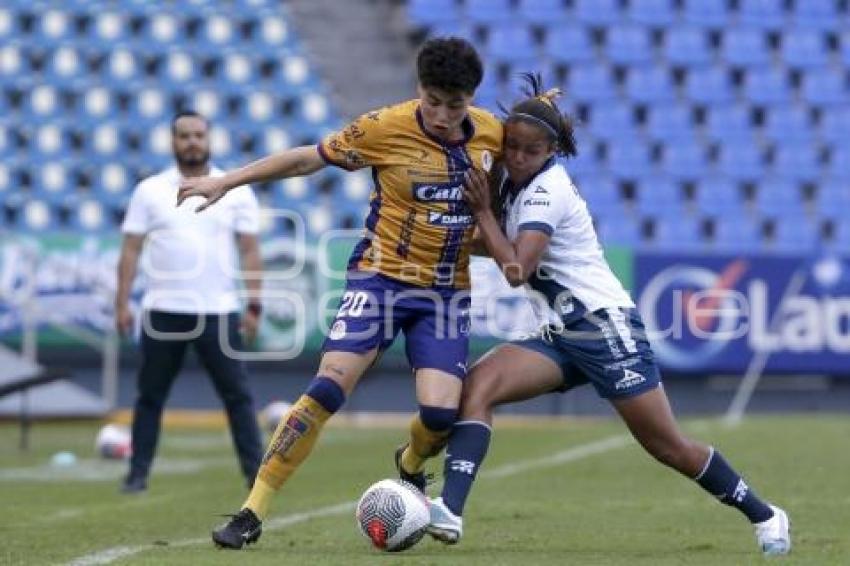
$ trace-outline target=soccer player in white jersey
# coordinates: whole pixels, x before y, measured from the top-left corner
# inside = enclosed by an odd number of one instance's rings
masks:
[[[785,511],[761,501],[716,449],[686,437],[678,427],[661,384],[659,372],[634,303],[609,268],[595,234],[587,206],[556,157],[576,154],[571,120],[560,113],[554,101],[559,91],[542,92],[539,76],[527,75],[530,97],[514,106],[505,120],[504,175],[500,187],[501,212],[493,211],[487,177],[479,170],[466,173],[465,196],[474,213],[482,244],[512,286],[526,285],[542,331],[537,336],[497,346],[474,366],[464,385],[460,418],[453,428],[446,451],[442,496],[432,500],[430,534],[445,543],[457,543],[461,535],[464,503],[489,446],[493,407],[591,383],[600,395],[610,401],[638,442],[656,459],[692,479],[721,502],[739,509],[755,527],[757,539],[763,554],[786,554],[790,549],[789,520]]]

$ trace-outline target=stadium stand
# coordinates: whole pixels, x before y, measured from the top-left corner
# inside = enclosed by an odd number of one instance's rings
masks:
[[[846,225],[833,210],[845,210],[850,197],[848,136],[850,131],[850,20],[847,0],[605,0],[519,0],[495,2],[499,8],[483,16],[481,3],[468,0],[440,0],[441,10],[427,11],[428,2],[410,0],[408,16],[412,26],[436,35],[445,31],[428,19],[445,16],[455,27],[476,30],[469,36],[481,47],[491,71],[478,102],[496,112],[498,101],[510,103],[512,72],[540,69],[566,91],[566,109],[581,117],[580,157],[566,164],[591,206],[604,242],[654,248],[693,245],[706,249],[803,251],[848,241]],[[507,73],[503,63],[513,57]]]
[[[116,230],[134,183],[170,163],[169,121],[176,110],[193,107],[213,120],[213,161],[223,168],[241,164],[268,151],[314,141],[343,122],[325,98],[324,84],[316,75],[287,21],[286,6],[270,0],[236,0],[215,5],[188,1],[178,12],[164,2],[126,2],[119,11],[114,3],[77,1],[58,3],[4,2],[0,9],[0,141],[0,206],[7,226],[30,231],[67,230],[97,233]],[[325,197],[277,200],[278,185],[256,187],[262,204],[290,207],[308,219],[308,231],[353,224],[350,215],[365,211],[367,196],[358,191],[356,205],[343,207],[345,215],[330,215],[328,195],[349,198],[342,190],[341,171],[329,171],[320,178],[311,179],[306,195],[321,194]]]

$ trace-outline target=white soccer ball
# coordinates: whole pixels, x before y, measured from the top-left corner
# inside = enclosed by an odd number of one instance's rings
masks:
[[[374,547],[383,551],[396,552],[410,548],[423,538],[430,520],[429,505],[425,496],[411,484],[395,479],[384,479],[372,485],[363,493],[356,507],[356,520],[360,532],[369,539]]]
[[[96,438],[95,446],[97,451],[100,456],[106,459],[125,459],[129,457],[131,453],[131,434],[128,428],[123,426],[112,424],[106,424],[99,432]]]
[[[285,401],[274,401],[270,403],[261,411],[260,418],[262,425],[267,432],[272,433],[275,431],[280,421],[289,411],[291,407],[291,404]]]

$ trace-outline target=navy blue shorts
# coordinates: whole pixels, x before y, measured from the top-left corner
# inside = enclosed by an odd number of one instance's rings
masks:
[[[400,331],[405,335],[407,358],[413,370],[428,368],[438,369],[461,378],[465,377],[468,352],[470,293],[466,290],[426,288],[408,284],[379,274],[368,275],[359,272],[350,274],[333,323],[323,345],[323,351],[338,351],[364,353],[377,348],[382,351],[390,346]]]
[[[550,358],[561,368],[564,380],[561,391],[565,391],[590,382],[601,397],[609,399],[626,398],[654,389],[660,385],[660,373],[650,346],[646,338],[646,331],[639,315],[635,309],[600,309],[566,321],[563,328],[548,328],[533,337],[511,343],[540,353]]]

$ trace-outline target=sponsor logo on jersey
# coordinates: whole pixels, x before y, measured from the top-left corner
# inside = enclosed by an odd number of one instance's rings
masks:
[[[549,199],[539,198],[530,198],[523,201],[522,206],[544,206],[548,207],[551,204]]]
[[[422,183],[413,183],[413,193],[415,200],[422,202],[463,202],[463,190],[462,185],[458,184]]]
[[[615,384],[615,390],[622,390],[631,388],[645,382],[646,378],[641,374],[629,369],[623,369],[624,377],[618,380]]]
[[[542,186],[538,185],[534,190],[534,194],[549,194],[549,192]]]
[[[428,214],[428,223],[432,225],[449,227],[454,226],[467,226],[472,224],[474,220],[473,216],[469,214],[458,214],[444,213],[429,211]]]

